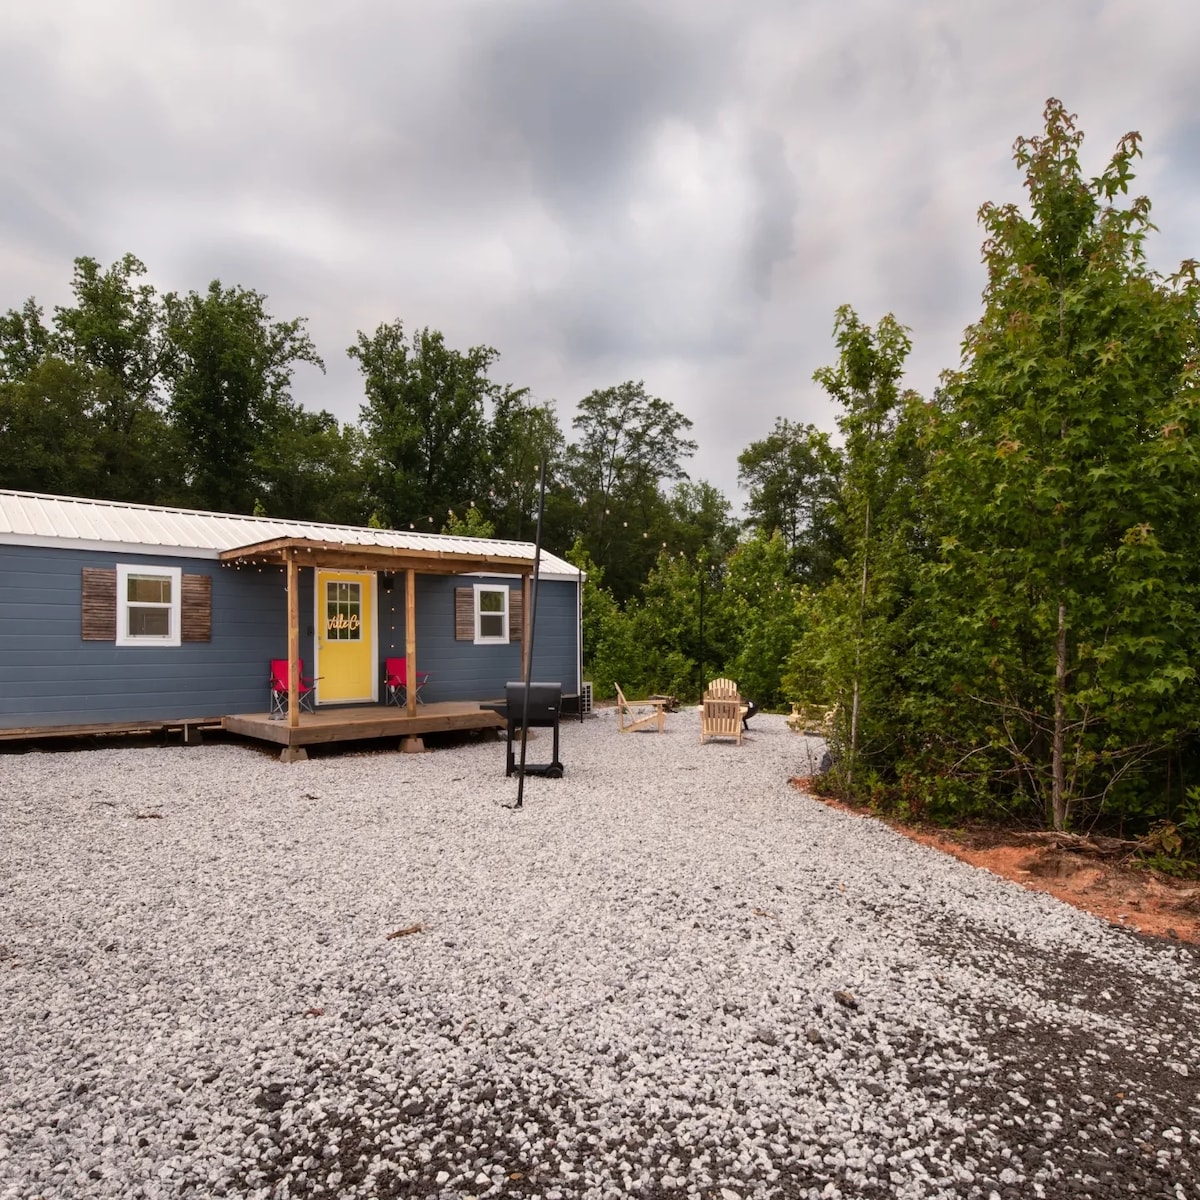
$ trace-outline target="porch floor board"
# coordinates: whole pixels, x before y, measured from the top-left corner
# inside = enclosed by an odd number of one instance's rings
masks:
[[[272,719],[268,713],[227,715],[222,720],[223,728],[229,732],[283,746],[302,746],[343,741],[396,737],[419,736],[423,734],[478,729],[505,729],[505,722],[496,712],[484,709],[476,702],[432,702],[418,705],[416,717],[409,717],[405,710],[383,705],[372,705],[302,712],[296,729],[289,727],[286,720]]]

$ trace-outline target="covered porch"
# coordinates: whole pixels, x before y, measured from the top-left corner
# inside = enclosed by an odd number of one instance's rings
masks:
[[[495,552],[522,547],[480,541],[477,551],[468,539],[456,539],[448,549],[395,547],[368,543],[320,541],[303,537],[284,537],[221,552],[222,565],[238,568],[282,567],[286,578],[288,661],[290,665],[286,715],[282,720],[266,712],[225,715],[221,722],[226,731],[283,746],[281,757],[288,761],[305,757],[304,746],[389,737],[401,737],[404,749],[421,750],[420,736],[430,733],[505,728],[495,710],[483,707],[484,701],[447,701],[417,704],[416,688],[408,688],[404,707],[390,707],[380,703],[341,705],[301,712],[299,671],[301,627],[300,570],[338,571],[371,573],[404,582],[404,656],[407,679],[419,679],[421,667],[416,632],[416,578],[418,574],[452,576],[491,571],[521,578],[523,664],[530,653],[528,629],[532,611],[531,597],[532,557]]]

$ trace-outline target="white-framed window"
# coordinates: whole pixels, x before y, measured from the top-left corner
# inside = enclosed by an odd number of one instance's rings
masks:
[[[141,566],[117,564],[117,618],[116,645],[146,645],[177,646],[181,645],[181,569],[173,567]]]
[[[509,590],[507,586],[474,584],[475,610],[475,644],[504,643],[509,642]]]

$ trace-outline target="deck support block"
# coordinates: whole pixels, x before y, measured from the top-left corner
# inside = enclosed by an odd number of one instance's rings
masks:
[[[294,763],[308,760],[308,754],[306,749],[301,746],[287,746],[282,749],[280,753],[280,761],[284,763]]]
[[[402,753],[410,754],[419,753],[425,753],[425,748],[423,739],[419,737],[406,737],[401,739],[400,749]]]

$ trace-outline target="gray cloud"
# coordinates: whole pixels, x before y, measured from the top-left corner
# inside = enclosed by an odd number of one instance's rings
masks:
[[[442,329],[452,345],[492,344],[503,353],[496,375],[555,401],[568,428],[574,402],[595,388],[635,378],[691,416],[700,447],[691,472],[735,493],[737,453],[782,415],[832,428],[835,415],[810,376],[835,356],[830,334],[835,307],[848,302],[870,323],[890,311],[913,330],[910,383],[926,393],[957,359],[962,330],[980,311],[979,204],[1021,199],[1010,148],[1016,135],[1038,132],[1044,100],[1056,94],[1081,116],[1087,169],[1098,170],[1123,132],[1138,127],[1147,139],[1137,189],[1151,195],[1160,231],[1150,258],[1164,270],[1197,252],[1200,88],[1192,62],[1200,15],[1192,0],[1068,0],[1049,6],[1030,0],[922,0],[903,6],[881,0],[695,0],[640,4],[630,0],[450,0],[438,5],[227,0],[203,6],[49,0],[35,7],[2,0],[7,35],[0,49],[0,274],[4,309],[35,293],[49,307],[66,299],[73,256],[138,254],[163,290],[201,289],[214,277],[265,292],[276,316],[304,316],[330,371],[298,374],[295,393],[307,404],[356,417],[362,388],[344,347],[385,319]]]
[[[663,121],[672,118],[691,124],[708,124],[724,72],[717,45],[706,42],[689,23],[670,22],[656,6],[589,0],[580,3],[496,6],[482,28],[492,27],[474,55],[472,92],[496,137],[527,160],[537,192],[573,218],[606,226],[648,144]]]

